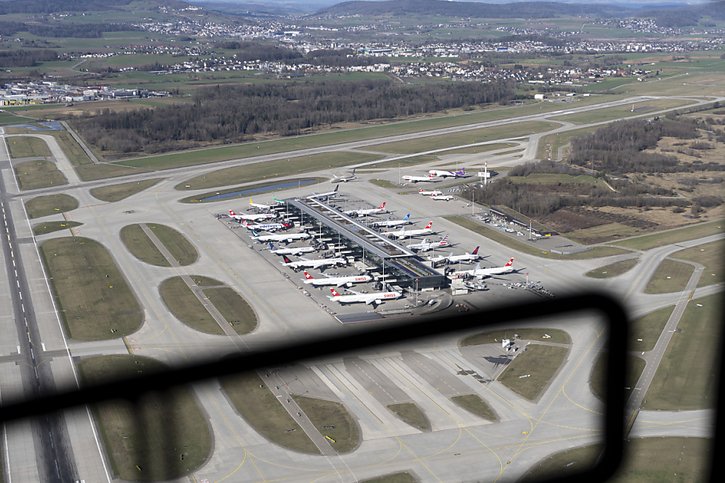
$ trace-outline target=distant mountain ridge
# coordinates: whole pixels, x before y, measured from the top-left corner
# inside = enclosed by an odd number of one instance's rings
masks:
[[[0,0],[0,15],[12,13],[44,13],[67,12],[98,11],[105,11],[112,10],[118,7],[125,6],[136,0],[24,0],[20,1],[16,0]],[[149,0],[144,2],[148,7],[154,4],[177,8],[187,6],[187,3],[177,0]]]

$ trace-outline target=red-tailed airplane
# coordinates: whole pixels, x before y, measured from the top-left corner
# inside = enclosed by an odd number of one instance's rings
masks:
[[[349,290],[354,293],[342,295],[335,290],[335,288],[329,288],[332,295],[327,297],[332,301],[335,301],[341,304],[354,303],[364,303],[369,305],[372,304],[376,306],[388,300],[394,300],[402,297],[402,293],[395,291],[369,293],[365,294],[356,292]]]

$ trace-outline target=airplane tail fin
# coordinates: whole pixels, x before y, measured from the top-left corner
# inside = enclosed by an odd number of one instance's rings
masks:
[[[273,243],[271,242],[269,242],[268,245],[269,250],[274,250],[275,248]]]
[[[314,278],[309,272],[305,270],[303,273],[306,280],[312,280]]]
[[[249,205],[253,205],[253,200],[251,196],[249,200]]]
[[[380,209],[384,209],[386,205],[386,202],[385,201],[381,203],[378,208]]]
[[[340,186],[339,184],[338,184],[333,191],[335,192],[333,193],[337,193]]]
[[[409,213],[407,213],[403,219],[404,221],[408,221],[410,218],[411,214]]]
[[[514,259],[512,256],[505,265],[505,267],[512,267],[513,265]]]
[[[473,250],[471,254],[474,255],[478,255],[479,246],[476,246],[474,250]]]
[[[330,288],[331,295],[334,297],[339,297],[340,295],[335,288]]]
[[[283,255],[283,260],[285,264],[288,264],[293,262],[285,255]]]
[[[232,217],[233,216],[236,214],[233,210],[229,209],[229,213]]]
[[[429,221],[427,225],[425,227],[426,231],[427,230],[432,228],[432,225],[433,221],[431,221],[433,220]]]

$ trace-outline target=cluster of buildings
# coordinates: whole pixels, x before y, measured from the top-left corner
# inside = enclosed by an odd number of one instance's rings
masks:
[[[18,82],[5,84],[0,89],[0,106],[13,106],[52,103],[66,103],[101,100],[117,100],[144,97],[162,97],[168,95],[168,92],[151,91],[139,89],[119,89],[106,86],[86,87],[75,86],[48,81],[40,82]]]

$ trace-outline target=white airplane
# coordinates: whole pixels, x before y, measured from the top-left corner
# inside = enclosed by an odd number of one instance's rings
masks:
[[[410,220],[410,213],[407,213],[403,219],[397,220],[391,220],[379,221],[372,223],[372,226],[377,227],[391,227],[404,225],[413,223]]]
[[[423,242],[407,245],[407,249],[408,248],[415,251],[424,251],[422,252],[433,250],[438,248],[442,248],[450,246],[450,244],[448,241],[448,235],[446,234],[442,240],[435,242],[430,242],[428,238],[425,238]]]
[[[268,247],[271,253],[278,255],[293,255],[298,256],[302,253],[309,253],[315,251],[315,248],[307,246],[299,247],[280,248],[276,248],[272,242],[269,242]]]
[[[514,271],[513,266],[514,259],[512,256],[503,267],[481,268],[479,262],[474,269],[470,270],[456,271],[448,276],[454,278],[467,277],[474,277],[480,279],[488,277],[510,273]]]
[[[435,257],[428,257],[428,260],[432,262],[435,265],[439,263],[456,263],[463,262],[468,263],[479,260],[480,256],[478,254],[479,246],[476,246],[474,250],[470,253],[466,252],[465,254],[459,255],[453,255],[453,253],[447,256],[443,255]]]
[[[257,235],[252,236],[252,238],[260,242],[280,242],[289,243],[296,240],[301,240],[310,238],[312,236],[308,233],[285,233],[281,234]]]
[[[414,183],[423,182],[432,182],[434,181],[433,176],[419,176],[409,175],[405,175],[401,177],[405,181]]]
[[[350,216],[362,217],[374,214],[387,213],[387,211],[385,208],[387,202],[383,202],[376,208],[367,209],[349,210],[343,213]]]
[[[250,230],[257,231],[266,231],[271,232],[279,230],[285,230],[290,228],[294,225],[288,222],[280,223],[275,222],[265,223],[250,223],[245,219],[241,224],[246,228]]]
[[[454,172],[446,170],[437,170],[433,169],[428,172],[430,176],[443,177],[443,178],[450,177],[465,177],[465,168],[463,168]]]
[[[270,213],[248,214],[238,214],[233,211],[230,208],[229,213],[229,217],[239,222],[244,221],[254,221],[267,219],[276,217],[276,213]]]
[[[407,230],[403,229],[398,231],[392,231],[384,232],[380,233],[391,238],[403,239],[407,237],[412,237],[422,235],[433,234],[432,225],[432,221],[429,221],[427,225],[422,229]]]
[[[315,287],[329,285],[334,285],[338,287],[344,286],[349,287],[356,283],[363,283],[371,281],[372,277],[366,274],[359,275],[335,277],[325,276],[326,278],[319,279],[315,278],[308,272],[304,271],[305,280],[304,281],[305,284],[311,284]]]
[[[350,173],[351,174],[339,176],[334,174],[333,173],[333,177],[331,180],[332,183],[336,183],[352,181],[352,180],[356,179],[355,170],[357,168],[353,168]]]
[[[283,265],[291,268],[297,270],[304,268],[310,268],[323,269],[328,266],[347,265],[347,259],[339,257],[319,259],[307,259],[303,257],[297,261],[292,261],[285,255],[283,255]]]
[[[249,204],[250,208],[255,208],[264,211],[268,211],[272,209],[275,205],[270,205],[259,203],[255,203],[251,197],[250,196]],[[274,201],[278,204],[282,202],[281,201],[277,200]]]
[[[372,304],[375,306],[380,304],[388,300],[394,300],[401,297],[402,293],[395,291],[368,293],[369,294],[358,293],[350,290],[353,294],[342,295],[335,290],[335,288],[329,288],[332,295],[327,297],[332,301],[335,301],[341,304],[354,303],[364,303],[369,305]]]
[[[435,195],[431,196],[431,199],[436,200],[449,201],[453,199],[453,196],[451,195],[446,195],[440,194],[442,195]]]
[[[424,196],[436,196],[441,195],[444,193],[442,191],[438,190],[425,190],[421,188],[418,193]]]
[[[336,197],[338,193],[339,186],[340,185],[336,186],[334,190],[328,192],[320,193],[313,193],[312,195],[308,196],[307,195],[307,199],[319,199],[326,200],[330,198]]]

